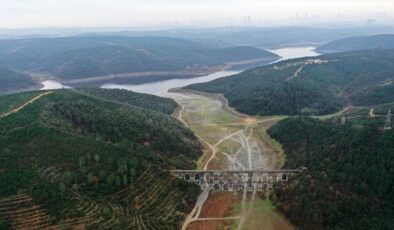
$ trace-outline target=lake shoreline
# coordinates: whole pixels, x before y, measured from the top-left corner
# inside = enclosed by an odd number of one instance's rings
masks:
[[[246,69],[249,69],[254,67],[267,65],[292,58],[310,56],[310,57],[320,55],[314,51],[316,47],[289,47],[270,51],[276,54],[279,58],[269,58],[244,60],[242,61],[228,63],[218,66],[192,71],[191,70],[183,71],[132,73],[119,74],[115,75],[99,76],[94,78],[73,80],[64,82],[52,76],[40,74],[40,76],[46,77],[37,79],[47,80],[47,84],[44,89],[53,89],[68,87],[96,87],[114,89],[123,89],[130,90],[135,92],[144,93],[160,96],[164,96],[170,88],[181,88],[188,85],[207,82],[220,78],[237,74]],[[54,83],[52,88],[51,88],[49,80]]]
[[[45,76],[45,78],[41,78],[41,80],[50,81],[55,81],[63,85],[74,87],[98,87],[108,83],[117,84],[129,84],[138,85],[169,80],[176,79],[188,79],[201,77],[213,74],[219,72],[234,69],[241,68],[245,65],[254,65],[267,64],[281,59],[279,57],[267,58],[249,59],[225,63],[220,65],[200,68],[171,71],[158,71],[136,72],[112,74],[92,77],[75,79],[66,80],[46,74],[34,73],[37,76]]]

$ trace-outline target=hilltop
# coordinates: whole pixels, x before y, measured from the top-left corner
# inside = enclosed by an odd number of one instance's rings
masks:
[[[394,47],[394,34],[383,34],[385,35],[365,36],[357,37],[353,37],[337,40],[330,42],[317,48],[316,51],[320,53],[324,53],[343,52],[355,50],[374,49],[380,49],[384,48],[393,49]]]
[[[182,124],[167,114],[172,113],[176,105],[172,100],[120,90],[66,90],[22,93],[0,97],[0,193],[0,224],[22,229],[34,227],[41,228],[47,227],[74,228],[78,226],[90,228],[132,228],[160,226],[164,229],[176,229],[184,218],[184,214],[195,200],[199,188],[189,185],[170,176],[165,170],[172,168],[196,168],[195,162],[201,153],[200,147],[192,132],[184,128]]]
[[[35,86],[36,84],[30,77],[29,75],[21,73],[20,72],[5,68],[0,67],[0,94],[2,93],[1,92],[10,91],[15,91]]]
[[[0,40],[0,64],[6,68],[21,72],[28,73],[38,80],[45,78],[55,78],[62,82],[79,79],[84,79],[115,74],[184,71],[189,72],[207,70],[211,68],[234,62],[248,60],[257,60],[269,62],[279,59],[277,55],[264,50],[248,46],[241,46],[221,48],[206,45],[178,38],[109,36],[86,36],[80,37],[35,38],[27,39]],[[19,83],[17,78],[15,84]]]
[[[132,36],[152,36],[175,37],[180,37],[208,44],[212,44],[219,45],[224,47],[229,46],[237,46],[250,45],[267,49],[271,49],[283,47],[320,45],[328,42],[353,36],[368,36],[372,35],[394,33],[394,27],[390,26],[381,26],[376,25],[372,26],[364,26],[340,28],[326,28],[295,26],[277,26],[273,27],[245,26],[229,26],[206,28],[180,28],[164,30],[149,30],[109,32],[110,33],[95,33],[98,34]]]
[[[239,74],[205,83],[190,85],[185,88],[207,92],[223,94],[228,100],[230,105],[242,112],[255,115],[318,115],[334,113],[348,106],[367,106],[391,102],[394,100],[394,65],[394,49],[381,49],[379,50],[367,50],[323,55],[318,57],[294,59],[248,70]]]
[[[301,229],[390,229],[389,225],[394,226],[393,216],[394,212],[394,173],[394,129],[383,132],[380,129],[384,123],[384,117],[367,117],[362,115],[348,117],[346,124],[340,124],[336,118],[325,121],[306,117],[289,118],[281,121],[275,126],[268,130],[269,135],[279,141],[285,150],[286,158],[285,168],[293,168],[302,166],[308,168],[301,177],[280,189],[274,191],[272,198],[275,205],[297,226]],[[383,112],[387,113],[388,107]],[[390,109],[394,109],[393,104]]]

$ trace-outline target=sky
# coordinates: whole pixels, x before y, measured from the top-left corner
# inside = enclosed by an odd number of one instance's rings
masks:
[[[57,27],[61,28],[104,27],[133,27],[156,26],[206,26],[239,25],[265,26],[270,25],[305,24],[347,22],[384,22],[389,23],[394,21],[394,0],[0,0],[0,28],[6,29],[19,28],[50,28]]]

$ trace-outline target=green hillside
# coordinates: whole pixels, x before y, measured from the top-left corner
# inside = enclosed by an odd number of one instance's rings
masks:
[[[317,52],[322,53],[344,52],[346,51],[359,50],[370,49],[385,48],[394,49],[394,34],[385,34],[383,35],[368,36],[358,37],[352,37],[333,41],[326,44],[317,48]]]
[[[166,99],[154,98],[145,100],[143,95],[129,92],[133,99],[125,100],[126,92],[118,90],[89,90],[84,92],[72,90],[61,90],[45,94],[20,110],[0,118],[0,220],[14,228],[42,228],[50,226],[71,229],[78,227],[85,227],[89,229],[106,228],[111,229],[126,228],[137,229],[141,227],[148,229],[177,229],[190,205],[195,199],[199,189],[171,177],[165,170],[171,168],[194,168],[196,159],[200,156],[200,147],[192,132],[184,128],[178,121],[167,115],[141,107],[157,108],[168,112],[172,104]],[[8,100],[0,100],[2,111],[3,115],[14,109],[6,102],[14,98],[22,103],[22,98],[26,99],[25,103],[39,94],[27,92],[22,94],[8,95]]]
[[[344,126],[332,120],[326,121],[303,117],[284,119],[269,130],[269,134],[283,145],[287,158],[285,167],[290,168],[304,166],[309,169],[298,179],[274,192],[272,197],[274,202],[291,221],[301,229],[353,229],[357,230],[382,229],[391,229],[394,224],[394,189],[394,129],[384,132],[379,129],[384,123],[384,118],[358,118],[349,120]]]
[[[25,102],[34,97],[39,95],[42,92],[36,91],[29,91],[31,92],[27,92],[18,94],[13,94],[0,96],[0,116],[6,113],[11,111],[11,110],[19,107],[25,103]]]
[[[9,91],[22,90],[20,89],[31,87],[35,85],[35,82],[28,75],[15,71],[5,68],[1,68],[0,66],[0,94],[5,91]]]
[[[186,40],[177,38],[147,37],[104,36],[80,37],[43,38],[12,40],[0,40],[0,63],[7,67],[25,71],[49,73],[63,80],[75,79],[120,73],[156,71],[169,71],[208,67],[224,64],[224,63],[249,59],[267,58],[267,63],[277,59],[278,56],[270,52],[250,47],[215,48]]]
[[[335,112],[351,104],[358,106],[369,106],[375,104],[380,104],[394,101],[394,59],[394,49],[381,50],[368,50],[324,55],[313,58],[306,58],[284,61],[267,66],[255,68],[233,76],[222,78],[206,83],[191,85],[185,88],[215,93],[221,93],[229,100],[229,104],[242,112],[257,115],[293,115],[302,114],[306,115],[327,114]]]
[[[78,89],[78,91],[97,98],[114,101],[121,103],[142,107],[159,112],[169,115],[173,113],[177,106],[177,104],[174,100],[167,98],[158,97],[153,95],[148,94],[136,93],[128,90],[118,89],[99,89],[85,88],[83,89]]]
[[[232,26],[201,28],[178,28],[158,30],[148,30],[126,31],[103,33],[109,35],[138,36],[154,36],[179,37],[194,40],[208,44],[213,44],[223,46],[245,45],[245,44],[268,49],[298,46],[307,46],[326,43],[332,41],[353,36],[368,36],[372,35],[394,33],[394,29],[391,24],[383,25],[376,25],[351,27],[334,27],[320,28],[312,26],[269,26],[265,27],[257,26]]]

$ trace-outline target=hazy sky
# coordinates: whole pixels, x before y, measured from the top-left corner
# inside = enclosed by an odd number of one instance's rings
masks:
[[[56,27],[126,27],[170,24],[189,25],[239,25],[244,24],[259,25],[301,23],[307,23],[347,21],[374,19],[384,21],[393,22],[394,14],[394,0],[0,0],[0,28]]]

